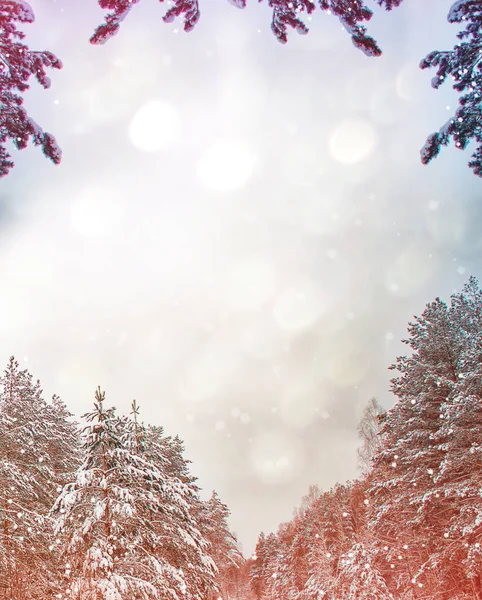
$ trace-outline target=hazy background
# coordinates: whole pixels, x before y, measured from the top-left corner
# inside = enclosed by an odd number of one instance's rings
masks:
[[[220,0],[201,0],[202,18],[193,33],[184,34],[181,23],[161,23],[166,6],[147,0],[134,7],[117,37],[100,47],[89,46],[88,38],[104,16],[94,1],[34,0],[37,23],[25,28],[31,48],[53,50],[64,61],[64,70],[53,73],[49,92],[34,85],[26,100],[30,115],[56,136],[65,156],[56,168],[36,148],[13,154],[17,167],[0,184],[0,358],[6,363],[12,353],[42,381],[47,396],[58,392],[78,416],[90,408],[97,384],[106,389],[108,402],[125,411],[136,397],[146,421],[164,425],[167,433],[180,435],[206,495],[215,487],[232,511],[232,526],[249,554],[260,530],[269,531],[288,518],[311,482],[325,488],[356,475],[356,425],[366,402],[375,395],[386,408],[394,402],[388,391],[388,366],[401,351],[407,321],[437,295],[446,298],[472,275],[482,276],[482,183],[466,166],[470,153],[447,149],[430,167],[421,166],[418,153],[427,135],[445,122],[455,108],[456,97],[449,87],[437,92],[429,86],[434,73],[418,70],[420,59],[433,49],[452,48],[457,30],[445,22],[450,0],[408,0],[392,14],[377,10],[369,29],[384,49],[382,58],[368,58],[356,50],[336,19],[316,11],[307,37],[291,32],[287,46],[281,46],[270,32],[270,7],[252,1],[244,12]]]

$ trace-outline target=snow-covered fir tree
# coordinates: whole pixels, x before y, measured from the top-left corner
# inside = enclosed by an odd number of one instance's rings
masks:
[[[467,486],[474,477],[464,470],[462,456],[469,455],[472,442],[480,435],[477,396],[470,391],[480,389],[480,373],[477,368],[477,357],[481,341],[481,313],[480,292],[473,278],[460,294],[453,294],[449,306],[437,298],[409,327],[410,338],[407,343],[413,351],[411,356],[400,357],[394,367],[400,374],[391,382],[398,401],[385,420],[382,432],[383,446],[377,455],[373,472],[369,475],[372,506],[370,527],[378,538],[385,541],[390,550],[384,552],[396,566],[393,570],[399,588],[409,588],[420,585],[431,593],[444,590],[449,594],[466,592],[481,584],[467,578],[467,572],[461,571],[462,559],[472,562],[468,556],[471,546],[467,540],[456,541],[462,534],[464,517],[479,511],[477,496],[478,483],[469,494]],[[475,536],[469,536],[477,554],[479,534],[476,526]],[[461,558],[459,543],[468,549]],[[406,563],[406,567],[394,559],[400,555]],[[467,468],[476,466],[468,460]],[[458,521],[461,512],[464,516]]]
[[[144,599],[185,598],[189,600],[202,600],[214,586],[215,565],[205,550],[207,546],[190,515],[190,490],[183,482],[165,473],[165,460],[151,460],[155,453],[144,450],[140,433],[145,434],[140,425],[117,417],[114,408],[104,408],[105,394],[98,389],[95,398],[94,411],[84,416],[90,424],[85,431],[84,460],[72,482],[66,485],[56,501],[52,513],[56,515],[55,532],[64,538],[65,581],[62,592],[77,600],[120,600],[126,597]]]
[[[266,579],[266,567],[268,560],[267,549],[267,541],[264,532],[261,532],[258,538],[254,553],[251,558],[249,576],[250,585],[257,600],[259,600],[263,597]]]
[[[228,522],[230,512],[226,504],[221,501],[217,493],[213,491],[208,501],[200,503],[197,515],[200,529],[204,537],[209,543],[209,551],[216,565],[218,572],[216,579],[222,598],[228,598],[237,593],[240,582],[239,571],[244,563],[244,559],[239,549],[239,545],[236,536],[231,532]],[[213,591],[210,597],[215,600],[220,596]]]
[[[389,591],[385,581],[379,570],[376,559],[374,555],[363,542],[356,542],[345,554],[341,561],[339,574],[336,583],[333,587],[334,593],[334,598],[340,597],[348,599],[359,600],[393,600],[393,596]]]
[[[54,396],[52,404],[45,403],[39,381],[35,382],[28,370],[20,370],[18,362],[12,356],[0,380],[0,593],[9,598],[44,598],[52,591],[58,570],[57,558],[48,550],[51,543],[51,528],[48,512],[60,488],[78,465],[78,433],[76,425],[70,419],[71,415],[58,397]]]
[[[427,561],[422,565],[421,572],[436,571],[442,573],[438,583],[448,593],[482,594],[482,583],[480,574],[482,566],[482,529],[480,518],[482,511],[480,470],[482,466],[481,452],[482,412],[482,293],[475,279],[471,278],[460,294],[453,294],[450,309],[452,318],[464,340],[463,347],[458,366],[458,377],[452,393],[441,407],[439,428],[433,439],[443,451],[443,457],[434,475],[434,487],[427,491],[424,507],[438,506],[437,521],[439,543],[432,551]]]
[[[334,574],[333,564],[334,560],[323,537],[319,534],[315,534],[314,538],[306,549],[308,565],[308,578],[304,587],[300,595],[300,600],[310,600],[314,599],[318,600],[332,598],[337,579]]]
[[[226,564],[231,565],[235,557],[240,565],[243,559],[237,547],[237,540],[230,531],[226,520],[229,514],[227,506],[222,503],[215,492],[209,501],[203,502],[199,495],[199,488],[196,483],[197,479],[189,470],[190,462],[183,457],[184,445],[179,436],[166,436],[162,426],[140,426],[134,421],[130,426],[132,431],[136,433],[143,456],[173,480],[182,484],[189,507],[189,518],[195,529],[191,533],[198,541],[197,545],[185,548],[181,543],[177,545],[183,552],[176,550],[176,545],[170,543],[169,539],[175,539],[185,526],[183,519],[175,520],[175,514],[170,515],[177,529],[162,531],[166,546],[161,550],[171,557],[183,572],[189,589],[198,590],[201,595],[208,589],[208,595],[217,598],[226,576]],[[212,567],[214,563],[216,573],[214,586],[212,582]],[[167,527],[167,523],[163,523],[163,528]],[[232,545],[227,545],[229,539]],[[198,565],[204,565],[201,569]]]

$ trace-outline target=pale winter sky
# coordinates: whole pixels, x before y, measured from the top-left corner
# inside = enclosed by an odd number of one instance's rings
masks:
[[[221,0],[202,0],[202,18],[193,33],[185,34],[180,23],[162,24],[165,7],[154,0],[143,0],[125,21],[117,37],[97,48],[87,42],[103,14],[94,1],[34,0],[37,23],[25,28],[32,48],[54,50],[64,61],[64,70],[52,73],[52,88],[46,92],[34,85],[26,100],[29,112],[44,128],[54,133],[65,154],[61,166],[53,167],[36,148],[15,154],[16,168],[0,182],[0,356],[5,364],[12,353],[42,381],[47,396],[58,392],[78,416],[90,408],[97,384],[106,389],[108,401],[124,411],[136,397],[147,420],[186,440],[186,454],[207,493],[214,487],[232,510],[232,526],[249,554],[260,531],[271,531],[289,517],[310,483],[326,488],[356,476],[356,425],[365,404],[374,395],[388,408],[394,402],[388,391],[388,366],[401,351],[407,321],[437,295],[446,297],[472,274],[482,277],[482,182],[465,166],[470,154],[448,149],[428,168],[419,163],[419,150],[428,134],[444,123],[457,101],[450,88],[436,92],[429,86],[433,73],[417,69],[427,51],[452,47],[457,29],[445,23],[450,0],[408,0],[392,14],[377,10],[370,28],[385,52],[381,58],[367,58],[354,47],[336,19],[315,12],[307,37],[291,33],[287,46],[280,45],[269,30],[270,8],[253,0],[244,12]]]

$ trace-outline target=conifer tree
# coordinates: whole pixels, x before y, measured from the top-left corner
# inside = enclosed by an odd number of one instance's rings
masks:
[[[205,598],[206,594],[218,593],[218,586],[219,566],[215,559],[215,552],[209,539],[208,532],[204,530],[202,502],[199,496],[199,488],[196,484],[196,478],[190,472],[188,466],[190,462],[183,457],[184,446],[182,441],[177,435],[173,438],[165,435],[162,427],[149,425],[141,428],[144,442],[142,448],[143,456],[158,468],[178,486],[182,486],[188,512],[188,516],[171,513],[170,521],[162,521],[158,524],[162,529],[162,536],[164,543],[162,551],[184,574],[188,592],[192,594],[192,598]],[[179,537],[179,533],[185,529],[188,523],[191,536],[196,543],[187,546]]]
[[[288,561],[286,560],[289,547],[288,541],[290,536],[289,523],[281,523],[278,528],[276,534],[270,534],[267,539],[269,552],[266,571],[265,588],[265,595],[267,600],[274,600],[277,598],[288,598],[290,591],[289,568]]]
[[[215,566],[205,551],[206,545],[195,525],[189,511],[190,490],[178,479],[169,476],[163,469],[165,461],[153,461],[148,449],[144,448],[145,430],[137,422],[117,417],[113,408],[106,409],[104,405],[105,395],[98,388],[95,398],[94,411],[84,416],[90,424],[85,431],[85,458],[73,481],[65,486],[53,508],[56,519],[55,532],[64,535],[67,576],[63,591],[80,600],[120,599],[126,596],[141,599],[185,598],[189,600],[202,600],[214,586]]]
[[[317,485],[310,485],[307,495],[302,498],[300,507],[294,511],[293,523],[294,527],[294,534],[290,548],[289,557],[289,564],[293,586],[293,590],[292,594],[301,598],[303,590],[305,590],[311,573],[310,555],[310,551],[319,537],[320,525],[316,510],[321,493]]]
[[[440,540],[420,570],[423,575],[429,570],[442,573],[437,584],[449,593],[474,593],[482,597],[480,570],[482,566],[482,527],[479,522],[482,506],[480,494],[481,484],[480,470],[482,465],[481,454],[482,411],[481,407],[482,393],[482,293],[475,278],[471,278],[460,294],[454,294],[451,299],[451,310],[452,318],[464,340],[457,381],[453,391],[441,408],[439,428],[433,439],[443,451],[443,457],[434,475],[434,487],[426,493],[423,513],[430,509],[436,520]]]
[[[238,582],[238,573],[244,562],[243,557],[239,549],[236,537],[230,530],[228,522],[230,512],[226,504],[221,501],[217,493],[213,491],[209,501],[200,503],[199,524],[200,530],[209,545],[209,552],[218,570],[216,581],[222,597],[228,598],[234,591]],[[218,597],[213,594],[213,599]]]
[[[162,426],[155,426],[149,424],[146,428],[145,434],[146,444],[146,451],[153,460],[158,460],[164,463],[164,467],[169,475],[178,479],[190,487],[193,496],[200,490],[196,484],[197,478],[190,472],[189,467],[190,461],[184,458],[184,444],[177,434],[174,438],[166,435]]]
[[[389,591],[385,581],[380,572],[376,563],[376,559],[363,543],[357,542],[346,552],[341,561],[341,566],[339,575],[335,587],[334,585],[335,597],[340,597],[361,600],[393,600],[393,596]]]
[[[451,319],[448,306],[438,299],[428,305],[422,315],[409,325],[410,339],[405,341],[413,351],[413,355],[400,357],[391,368],[399,372],[399,376],[392,379],[392,390],[398,399],[396,405],[388,414],[382,429],[384,444],[376,456],[376,469],[385,466],[390,474],[389,479],[380,482],[372,481],[374,498],[385,496],[385,490],[395,488],[405,490],[408,495],[407,503],[415,508],[420,502],[443,455],[437,445],[433,443],[433,436],[439,428],[441,406],[450,396],[457,382],[463,343],[461,333]],[[393,513],[393,526],[398,527],[399,518]],[[385,516],[397,508],[386,506]]]
[[[474,482],[472,469],[477,469],[477,462],[473,463],[471,448],[476,448],[482,422],[478,410],[478,392],[481,380],[477,367],[480,355],[481,296],[475,280],[471,280],[460,294],[453,295],[449,306],[438,299],[428,305],[423,313],[409,327],[410,338],[406,343],[412,348],[412,355],[398,358],[394,367],[400,375],[392,380],[392,387],[398,401],[385,420],[382,431],[383,444],[376,457],[373,472],[369,475],[371,506],[370,528],[386,547],[385,556],[396,565],[392,577],[397,589],[421,585],[427,593],[461,594],[480,589],[480,582],[474,575],[477,569],[464,572],[460,566],[477,563],[479,531],[476,524],[474,536],[470,535],[470,523],[478,522],[472,515],[478,512],[478,484]],[[473,543],[475,563],[469,558]],[[404,564],[392,559],[403,555]]]
[[[337,582],[334,570],[334,565],[335,559],[329,550],[323,535],[315,534],[315,538],[307,549],[307,558],[309,566],[309,576],[301,595],[301,600],[324,599],[332,599]]]
[[[51,526],[48,517],[48,511],[57,494],[57,488],[64,484],[78,460],[78,437],[76,425],[70,421],[70,415],[59,398],[54,396],[52,405],[47,404],[42,397],[42,390],[38,381],[34,383],[32,376],[27,370],[20,371],[18,362],[12,356],[0,380],[0,515],[1,522],[0,541],[0,587],[7,598],[43,598],[51,592],[57,575],[58,566],[55,556],[48,550],[51,543]]]
[[[265,534],[261,532],[258,538],[254,554],[251,560],[249,574],[250,586],[257,600],[261,600],[263,596],[266,585],[266,576],[267,552],[267,542]]]

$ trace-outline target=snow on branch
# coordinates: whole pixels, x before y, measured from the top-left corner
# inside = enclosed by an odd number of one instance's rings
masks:
[[[432,51],[420,63],[420,69],[437,68],[436,76],[432,78],[432,87],[437,89],[451,77],[453,89],[461,94],[459,101],[459,107],[452,119],[437,132],[430,135],[421,152],[422,163],[426,164],[439,154],[441,147],[449,144],[451,140],[457,148],[463,150],[473,139],[478,145],[469,164],[477,176],[482,176],[482,118],[481,114],[482,102],[482,3],[478,0],[458,0],[451,8],[448,15],[448,22],[464,24],[464,28],[456,35],[460,41],[449,51]]]
[[[17,29],[16,23],[33,23],[34,15],[29,4],[21,0],[0,0],[0,177],[5,176],[14,165],[10,155],[4,145],[10,139],[18,150],[25,148],[29,141],[41,147],[45,155],[57,165],[61,159],[61,151],[52,135],[42,130],[28,115],[23,106],[22,93],[29,89],[28,79],[33,75],[44,89],[50,87],[50,80],[46,73],[46,68],[62,69],[62,63],[53,53],[46,51],[32,51],[21,41],[26,35]]]
[[[140,0],[98,0],[99,5],[102,9],[111,11],[105,18],[105,24],[99,25],[90,39],[91,44],[104,44],[107,40],[116,35],[120,27],[120,23],[124,20],[134,4],[138,3]]]
[[[271,27],[272,32],[281,43],[287,43],[287,30],[288,26],[295,30],[300,34],[304,34],[308,33],[308,29],[299,16],[304,12],[310,14],[315,10],[315,5],[308,0],[303,0],[286,2],[285,0],[268,0],[269,5],[273,10],[273,17]]]
[[[374,39],[367,35],[366,30],[362,23],[369,20],[373,12],[366,6],[362,0],[318,0],[319,8],[323,11],[338,17],[346,31],[351,35],[354,45],[368,56],[379,56],[381,51]],[[310,0],[268,0],[268,4],[273,11],[271,29],[279,42],[286,43],[288,38],[288,28],[293,29],[302,35],[308,33],[308,28],[301,18],[303,14],[310,14],[315,10],[316,4]],[[98,0],[100,7],[111,12],[105,17],[105,23],[98,27],[91,39],[92,44],[102,44],[118,32],[120,25],[132,8],[140,0]],[[184,29],[187,33],[194,28],[200,19],[200,0],[170,0],[166,3],[170,6],[163,18],[164,23],[171,23],[177,18],[182,18],[184,22]],[[376,0],[379,5],[388,10],[397,6],[404,0]],[[228,0],[229,3],[238,8],[245,8],[247,0]]]
[[[321,8],[339,18],[344,28],[351,36],[354,45],[368,56],[381,56],[381,50],[378,46],[375,40],[366,34],[366,28],[359,23],[371,20],[373,13],[361,0],[320,0],[320,4]]]

